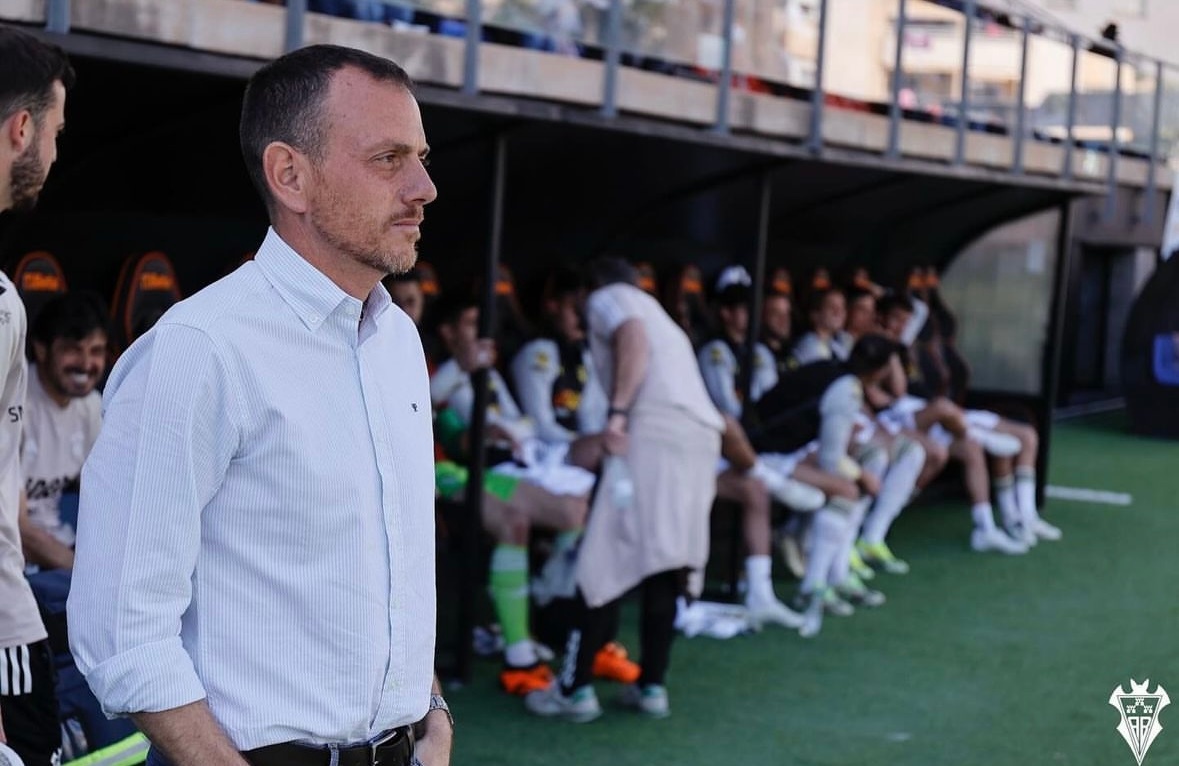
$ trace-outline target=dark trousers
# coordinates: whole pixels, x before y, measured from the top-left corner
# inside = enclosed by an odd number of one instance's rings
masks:
[[[0,666],[6,677],[4,687],[9,693],[0,695],[0,712],[9,746],[17,753],[27,766],[51,766],[60,762],[62,735],[59,721],[56,688],[56,674],[50,643],[46,640],[24,647],[13,647],[0,650],[5,656]]]
[[[670,660],[671,649],[675,635],[676,599],[684,592],[684,577],[682,571],[672,570],[649,576],[641,584],[640,642],[641,646],[640,666],[642,670],[639,685],[663,685]],[[593,609],[588,608],[578,595],[584,610],[568,641],[565,669],[561,676],[562,691],[567,693],[591,682],[594,657],[598,650],[616,635],[618,627],[620,602],[615,601]]]

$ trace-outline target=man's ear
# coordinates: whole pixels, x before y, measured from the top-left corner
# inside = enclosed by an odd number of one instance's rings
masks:
[[[34,341],[32,345],[34,354],[34,360],[38,366],[44,365],[48,357],[48,347],[42,342],[38,341]]]
[[[313,184],[312,168],[307,157],[296,149],[285,143],[276,141],[269,144],[263,152],[263,172],[268,188],[277,205],[299,215],[308,211],[309,194]]]
[[[26,109],[22,109],[8,118],[3,125],[3,141],[8,144],[14,155],[20,155],[30,147],[35,139],[36,125],[31,113]]]

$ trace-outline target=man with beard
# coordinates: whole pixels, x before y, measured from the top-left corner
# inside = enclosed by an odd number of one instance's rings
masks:
[[[27,561],[44,569],[70,569],[73,565],[74,528],[62,519],[60,505],[65,490],[76,491],[83,464],[98,435],[101,424],[101,398],[95,389],[105,371],[108,333],[105,307],[97,295],[77,291],[53,299],[37,314],[31,333],[35,365],[30,371],[24,415],[25,424],[21,458],[28,504],[27,514],[22,514],[20,531]]]
[[[18,530],[20,495],[20,446],[27,373],[25,350],[26,314],[13,283],[0,272],[0,743],[6,742],[28,766],[45,766],[59,762],[61,745],[51,650],[38,609],[24,574],[24,562]],[[0,211],[32,209],[56,156],[56,138],[63,128],[66,91],[74,82],[74,73],[64,52],[17,30],[0,25]]]
[[[315,45],[288,54],[262,67],[250,80],[243,99],[240,138],[247,169],[267,206],[272,226],[252,262],[172,308],[120,358],[104,393],[104,427],[83,471],[74,581],[68,604],[71,643],[79,666],[108,714],[128,713],[153,743],[149,764],[244,766],[364,764],[446,766],[453,730],[436,678],[431,689],[436,619],[433,453],[428,377],[421,342],[410,318],[393,305],[381,278],[413,268],[425,208],[438,194],[425,166],[428,146],[412,83],[403,69],[387,59],[339,46]]]

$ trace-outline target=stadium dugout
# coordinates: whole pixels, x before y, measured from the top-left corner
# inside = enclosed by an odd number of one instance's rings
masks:
[[[1052,407],[1060,384],[1070,308],[1077,302],[1076,264],[1085,247],[1157,249],[1171,180],[1163,171],[1169,124],[1163,105],[1166,66],[1056,27],[1003,1],[896,2],[888,34],[893,72],[904,71],[906,16],[933,12],[966,20],[959,92],[938,108],[911,102],[897,75],[878,97],[857,93],[834,76],[858,51],[843,41],[859,16],[845,1],[818,2],[812,37],[807,78],[769,68],[734,33],[735,1],[727,0],[720,18],[705,17],[695,3],[681,20],[693,45],[656,48],[620,0],[568,42],[539,21],[482,14],[480,2],[398,4],[395,18],[367,22],[308,12],[306,0],[288,0],[285,7],[242,0],[0,0],[0,23],[21,24],[66,47],[76,62],[80,85],[71,97],[69,128],[38,212],[3,229],[1,259],[45,249],[60,259],[73,285],[111,294],[127,253],[168,252],[184,295],[214,281],[257,244],[266,219],[240,164],[236,128],[243,80],[264,61],[298,46],[328,41],[374,51],[402,62],[417,81],[440,196],[425,225],[422,255],[436,267],[444,290],[464,276],[483,275],[482,329],[489,335],[496,322],[495,278],[504,262],[525,287],[556,261],[580,262],[607,252],[649,262],[664,275],[691,263],[707,276],[734,262],[748,267],[759,299],[768,274],[781,265],[796,274],[863,266],[881,283],[897,283],[916,265],[932,265],[957,297],[961,322],[1006,335],[976,367],[988,369],[973,397],[1028,411],[1044,435],[1040,466],[1046,467]],[[970,43],[975,22],[990,24],[1017,43],[1017,93],[1004,103],[971,103]],[[1032,107],[1027,61],[1037,45],[1055,50],[1041,104]],[[1094,88],[1078,81],[1078,70],[1108,72],[1109,112],[1093,116],[1080,108]],[[452,658],[456,677],[470,674],[469,642],[459,640]],[[476,401],[471,443],[482,443],[484,398]],[[471,492],[471,534],[459,538],[475,546],[480,493]],[[480,488],[481,459],[477,450],[468,486]],[[1014,300],[1017,307],[1011,317],[992,310]],[[1131,69],[1137,89],[1129,111]]]

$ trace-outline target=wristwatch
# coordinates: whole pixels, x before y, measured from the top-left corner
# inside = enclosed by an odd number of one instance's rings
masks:
[[[429,707],[427,715],[434,710],[441,710],[445,712],[453,730],[454,727],[454,718],[446,701],[441,695],[433,694],[430,697]]]

